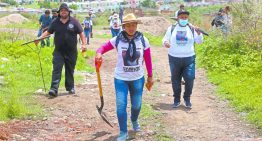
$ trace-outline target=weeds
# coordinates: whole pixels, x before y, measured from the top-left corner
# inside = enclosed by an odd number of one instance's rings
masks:
[[[15,118],[25,118],[32,115],[39,115],[39,113],[42,113],[41,107],[36,103],[32,96],[36,90],[43,89],[43,85],[42,81],[41,72],[39,66],[38,57],[36,52],[32,51],[29,47],[21,46],[23,40],[17,40],[12,43],[12,39],[6,37],[13,36],[8,33],[2,32],[0,37],[2,42],[0,44],[1,48],[0,49],[0,75],[4,77],[4,84],[1,88],[0,95],[0,120],[5,120]],[[53,47],[47,47],[42,49],[40,54],[42,63],[45,82],[46,87],[50,85],[51,78],[52,62],[52,57]],[[81,56],[79,56],[77,62],[76,70],[89,72],[94,71],[92,67],[86,64],[86,60]],[[88,50],[87,55],[94,55],[94,52]],[[61,84],[64,84],[64,80],[62,76]],[[31,48],[36,48],[33,44]],[[78,78],[76,75],[76,79]]]

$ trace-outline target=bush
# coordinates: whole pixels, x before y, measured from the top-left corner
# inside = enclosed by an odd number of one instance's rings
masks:
[[[17,5],[17,2],[14,0],[2,0],[1,2],[10,4],[11,5]]]
[[[69,7],[70,9],[77,10],[78,8],[79,7],[75,4],[71,4]]]

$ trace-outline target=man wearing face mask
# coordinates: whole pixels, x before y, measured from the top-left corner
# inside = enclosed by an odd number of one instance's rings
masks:
[[[82,48],[81,46],[82,51],[86,51],[86,40],[80,23],[74,18],[70,16],[70,10],[66,3],[62,3],[58,11],[59,14],[57,18],[53,20],[47,31],[42,34],[40,38],[45,37],[51,34],[55,33],[54,37],[55,43],[55,48],[53,54],[53,67],[52,78],[51,87],[49,93],[50,96],[52,96],[56,97],[58,94],[58,89],[61,78],[62,69],[65,64],[65,86],[67,91],[71,94],[75,94],[74,83],[74,71],[76,63],[77,57],[77,34],[79,34],[82,42]]]
[[[166,33],[162,41],[164,47],[168,48],[168,53],[169,61],[171,76],[172,86],[174,99],[174,103],[173,107],[176,108],[180,106],[181,90],[181,79],[183,78],[185,81],[185,91],[183,96],[184,100],[185,107],[189,108],[193,107],[192,106],[190,98],[192,92],[195,76],[195,58],[194,43],[198,43],[198,44],[202,43],[203,39],[203,35],[202,34],[197,27],[193,27],[188,21],[189,16],[189,12],[184,10],[178,11],[178,23],[169,27],[168,28]]]

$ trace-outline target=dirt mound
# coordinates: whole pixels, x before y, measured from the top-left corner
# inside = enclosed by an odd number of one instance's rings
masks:
[[[142,18],[138,18],[142,21],[143,24],[139,25],[139,31],[146,32],[148,32],[153,35],[161,35],[165,33],[167,29],[171,24],[171,22],[162,17],[140,17]]]
[[[29,20],[20,14],[10,14],[10,15],[0,18],[0,25],[6,25],[12,23],[21,23],[26,21],[30,21]]]

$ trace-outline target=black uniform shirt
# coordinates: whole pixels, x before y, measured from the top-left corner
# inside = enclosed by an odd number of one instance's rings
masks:
[[[54,42],[55,40],[55,51],[59,51],[59,52],[68,54],[69,53],[77,53],[77,34],[79,34],[84,31],[83,30],[80,24],[75,18],[71,17],[69,19],[65,24],[60,21],[60,17],[54,19],[50,25],[48,29],[48,32],[52,34],[53,33],[55,33]]]

